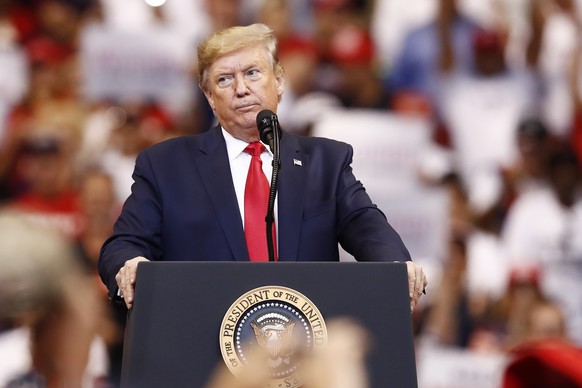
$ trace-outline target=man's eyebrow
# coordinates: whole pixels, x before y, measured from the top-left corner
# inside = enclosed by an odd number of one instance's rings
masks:
[[[226,75],[234,73],[232,72],[234,71],[230,68],[228,68],[224,67],[226,68],[221,68],[215,69],[212,73],[213,77],[214,76]]]
[[[216,69],[214,76],[217,77],[226,75],[230,75],[236,72],[236,69],[234,72],[232,68],[226,68],[220,69]],[[260,68],[260,62],[256,61],[247,64],[240,67],[241,71],[245,72],[251,69],[256,67]]]
[[[242,68],[245,72],[246,71],[252,68],[259,67],[260,67],[260,63],[256,61],[250,63]]]

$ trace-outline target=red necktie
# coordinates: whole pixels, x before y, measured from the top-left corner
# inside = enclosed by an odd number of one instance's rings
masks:
[[[262,162],[260,156],[263,151],[265,151],[265,146],[260,142],[253,142],[248,145],[244,152],[249,153],[252,157],[249,169],[245,188],[244,211],[245,218],[244,222],[245,236],[250,259],[252,261],[268,261],[268,251],[266,235],[266,224],[265,219],[267,212],[270,186],[266,177],[262,170]],[[277,252],[275,240],[275,224],[272,225],[275,257]]]

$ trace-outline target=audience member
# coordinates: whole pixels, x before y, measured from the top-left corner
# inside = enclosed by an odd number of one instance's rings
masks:
[[[366,388],[370,386],[366,372],[365,360],[369,347],[368,333],[361,325],[347,318],[336,318],[327,323],[328,343],[310,354],[303,354],[298,373],[304,382],[303,387],[310,388]],[[219,366],[205,388],[263,388],[269,384],[269,372],[260,361],[262,354],[254,354],[255,359],[249,360],[248,367],[235,377],[223,364]]]
[[[582,386],[582,372],[579,367],[582,360],[582,350],[569,341],[566,334],[564,318],[561,310],[555,304],[548,302],[538,302],[531,306],[526,318],[525,337],[521,343],[510,352],[511,358],[504,371],[503,378],[503,388],[550,387],[578,388]]]
[[[400,93],[412,93],[422,99],[427,100],[431,107],[437,99],[439,87],[442,76],[457,73],[465,74],[470,72],[473,67],[473,61],[472,38],[478,27],[476,23],[468,18],[460,12],[457,4],[458,0],[440,0],[436,18],[427,24],[416,28],[405,35],[401,52],[395,57],[393,67],[389,76],[388,89],[393,98],[397,100]]]
[[[448,257],[444,265],[440,281],[436,288],[436,295],[429,310],[425,330],[432,340],[441,345],[446,346],[467,347],[472,329],[468,309],[467,291],[463,280],[466,268],[466,244],[462,239],[458,238],[449,243]]]
[[[563,0],[541,1],[532,1],[533,12],[536,17],[531,23],[535,23],[532,27],[533,32],[528,54],[528,64],[537,72],[544,86],[541,96],[541,116],[548,125],[550,132],[555,136],[565,139],[569,137],[571,128],[574,106],[570,90],[568,71],[578,50],[580,30],[580,23],[574,0]]]
[[[571,138],[572,146],[576,153],[579,161],[582,163],[582,86],[581,82],[582,62],[582,47],[580,44],[577,49],[567,75],[569,81],[571,95],[574,107],[573,118],[571,133]]]
[[[397,0],[374,1],[374,8],[371,18],[371,23],[370,30],[374,39],[378,53],[378,59],[381,73],[384,78],[388,76],[396,58],[403,48],[404,38],[410,31],[428,23],[433,19],[438,7],[439,1],[413,0],[405,1]]]
[[[29,134],[23,145],[24,149],[16,167],[17,173],[22,183],[22,190],[6,203],[11,208],[20,211],[33,222],[52,228],[70,238],[77,238],[81,231],[81,217],[78,193],[74,184],[73,157],[71,148],[73,144],[65,128],[58,128],[47,131],[41,130],[35,130]]]
[[[307,134],[312,123],[330,107],[337,107],[341,105],[339,99],[331,93],[323,91],[320,85],[321,63],[321,56],[317,46],[316,40],[300,31],[296,31],[293,27],[293,8],[291,2],[284,0],[264,1],[258,11],[258,20],[272,27],[278,39],[278,57],[285,71],[286,83],[285,97],[281,100],[278,110],[278,116],[282,126],[288,131]]]
[[[516,140],[518,155],[515,163],[504,171],[504,177],[506,188],[509,192],[510,200],[516,196],[528,191],[537,189],[543,186],[547,185],[547,164],[550,151],[554,142],[545,124],[541,119],[534,117],[530,117],[521,121],[517,129]]]
[[[541,274],[538,268],[513,268],[507,276],[507,281],[504,292],[495,302],[493,309],[494,321],[496,322],[498,333],[502,339],[504,348],[508,349],[523,341],[527,335],[528,317],[533,306],[539,303],[545,303],[547,299],[541,288]]]
[[[98,170],[88,170],[81,178],[79,185],[80,204],[82,217],[82,230],[79,237],[78,245],[81,255],[91,273],[95,273],[96,265],[101,247],[104,242],[112,232],[114,223],[119,213],[121,205],[116,199],[112,179],[110,175]]]
[[[20,102],[26,93],[28,72],[27,69],[28,62],[23,49],[16,42],[17,32],[7,19],[7,16],[2,14],[0,9],[0,90],[3,90],[0,94],[0,149],[4,146],[7,135],[7,121],[12,108]]]
[[[102,301],[108,301],[106,289],[98,279],[97,264],[100,249],[104,242],[113,230],[113,225],[119,213],[121,205],[116,199],[113,182],[111,176],[99,170],[87,170],[80,179],[79,188],[82,219],[82,231],[76,243],[76,252],[87,276],[92,277],[98,282],[101,293],[100,296]],[[108,309],[103,312],[106,319],[104,330],[107,335],[106,341],[109,364],[108,376],[110,384],[115,387],[120,385],[121,375],[121,365],[123,350],[123,339],[126,316],[126,312],[114,304],[107,303]]]
[[[7,377],[9,381],[1,381],[0,385],[10,387],[94,387],[107,378],[106,360],[102,342],[97,338],[103,318],[104,304],[97,291],[97,282],[88,279],[80,269],[70,246],[62,236],[26,221],[16,213],[3,212],[0,217],[0,323],[13,330],[2,333],[0,337],[12,334],[14,330],[25,329],[26,334],[18,337],[18,341],[12,343],[10,349],[0,348],[3,359],[15,357],[9,353],[22,351],[30,342],[30,354],[22,365],[17,365],[13,371],[3,371],[2,375]],[[11,343],[0,341],[6,345]]]
[[[306,133],[310,124],[324,111],[323,106],[316,114],[310,113],[309,108],[318,110],[319,106],[313,102],[314,98],[326,99],[334,105],[339,107],[341,103],[337,97],[330,93],[317,90],[317,77],[319,66],[319,57],[316,45],[313,40],[296,36],[284,38],[279,45],[279,59],[285,71],[287,86],[285,97],[280,103],[278,115],[283,126],[292,132]],[[306,100],[308,104],[307,110],[305,106]]]
[[[340,24],[331,38],[329,51],[330,59],[337,69],[337,81],[335,87],[330,90],[339,97],[346,108],[387,109],[389,105],[387,93],[381,85],[381,81],[376,68],[374,42],[366,27],[362,25],[357,16],[352,15]]]
[[[518,197],[509,211],[503,233],[503,242],[507,257],[512,267],[535,267],[541,270],[541,290],[550,298],[556,301],[565,313],[568,332],[576,342],[582,343],[582,311],[578,301],[582,299],[579,284],[582,273],[582,240],[579,231],[582,227],[582,201],[580,195],[581,180],[580,165],[574,153],[569,147],[556,150],[550,157],[548,164],[549,187],[525,193]]]
[[[121,109],[117,108],[116,127],[112,129],[107,145],[101,155],[97,156],[96,164],[112,177],[116,195],[116,199],[119,203],[123,203],[130,193],[132,181],[131,177],[137,154],[142,150],[151,145],[177,135],[177,129],[168,114],[155,104],[148,104],[136,102],[124,104]]]
[[[500,174],[501,170],[514,164],[517,156],[516,137],[516,130],[521,119],[535,108],[534,85],[528,73],[518,70],[508,68],[505,63],[503,42],[498,32],[480,30],[472,37],[474,65],[471,73],[450,75],[439,96],[439,114],[450,135],[457,170],[466,189],[472,210],[479,213],[486,212],[497,202],[503,190]]]

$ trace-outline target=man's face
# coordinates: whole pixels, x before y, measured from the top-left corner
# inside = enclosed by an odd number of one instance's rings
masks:
[[[284,90],[284,78],[283,74],[276,76],[265,48],[261,46],[255,46],[234,51],[218,58],[208,69],[208,85],[205,94],[220,124],[234,137],[249,142],[259,140],[256,124],[256,116],[261,110],[268,109],[276,113],[278,101]]]

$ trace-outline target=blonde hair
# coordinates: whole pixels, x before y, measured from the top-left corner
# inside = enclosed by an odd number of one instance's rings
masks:
[[[35,316],[40,315],[49,310],[64,297],[68,281],[76,269],[76,262],[72,248],[68,241],[54,232],[37,225],[28,220],[25,215],[13,211],[1,210],[0,215],[0,320],[7,319],[19,319],[28,316]]]
[[[199,44],[197,49],[198,59],[199,82],[202,90],[206,91],[208,86],[208,70],[214,61],[224,55],[239,49],[254,46],[263,46],[267,51],[269,59],[277,76],[281,75],[283,71],[277,56],[277,40],[272,29],[264,24],[258,23],[247,26],[237,26],[228,28],[213,34]]]

